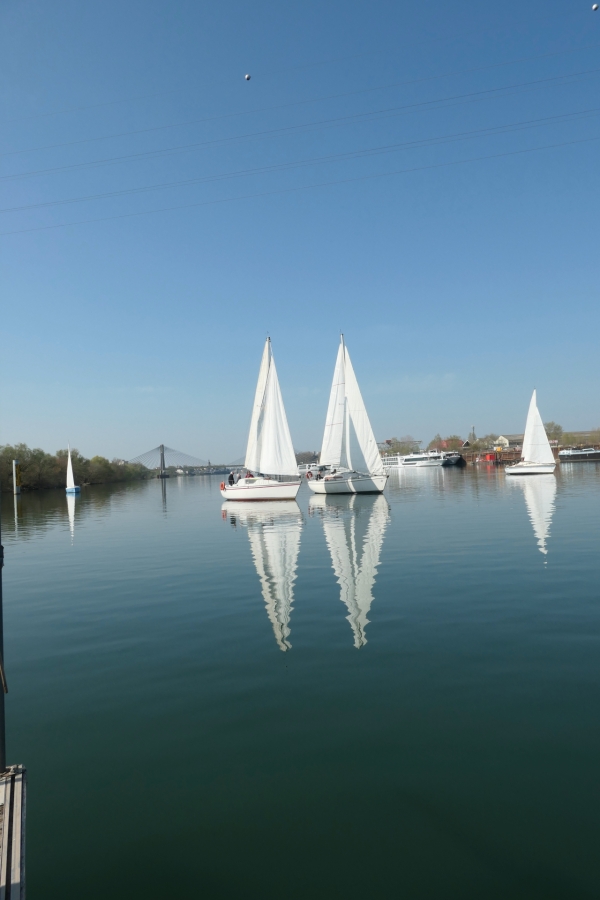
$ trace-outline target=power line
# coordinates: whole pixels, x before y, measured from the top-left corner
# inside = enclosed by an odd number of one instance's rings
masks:
[[[536,61],[597,48],[600,44],[592,45],[528,57],[524,57],[485,66],[466,69],[392,83],[384,85],[287,103],[218,115],[131,131],[37,147],[4,152],[0,154],[0,158],[31,152],[39,152],[51,149],[56,149],[124,137],[132,136],[227,119],[241,116],[273,111],[336,99],[341,99],[393,88],[407,86],[468,74],[472,74],[526,62]]]
[[[472,102],[479,99],[488,99],[494,96],[511,96],[511,93],[500,94],[500,92],[508,92],[527,93],[522,88],[536,90],[562,81],[568,85],[573,82],[565,80],[600,74],[600,69],[593,69],[567,75],[562,75],[457,95],[395,107],[328,119],[275,129],[200,142],[152,151],[146,151],[61,166],[35,170],[0,176],[1,181],[85,168],[97,167],[129,161],[154,158],[167,154],[183,152],[210,146],[270,136],[296,133],[302,129],[333,127],[360,120],[367,121],[375,121],[379,118],[385,118],[428,107],[436,108],[434,104],[445,103],[458,104],[452,101],[461,101]]]
[[[570,122],[592,117],[600,112],[600,107],[543,118],[527,120],[463,132],[374,147],[283,163],[188,179],[114,191],[6,208],[0,208],[0,213],[8,213],[131,195],[178,187],[188,186],[260,174],[265,174],[320,164],[345,161],[399,151],[405,149],[438,145],[485,136],[494,136],[514,133],[518,131],[550,125],[560,122]]]
[[[78,112],[131,102],[135,102],[160,96],[167,96],[180,92],[180,88],[167,91],[159,91],[135,97],[117,99],[100,103],[41,113],[20,117],[5,121],[4,125],[35,119]],[[495,26],[487,26],[482,29],[476,29],[449,37],[430,38],[412,43],[411,47],[423,46],[432,43],[448,43],[478,34],[483,34],[493,28],[495,36],[502,30],[513,29],[516,25],[526,23],[528,19],[524,18],[518,21],[513,20],[502,29]],[[381,55],[379,49],[341,57],[326,61],[322,61],[266,71],[256,73],[265,75],[280,74],[290,71],[295,71],[373,55],[377,54]],[[556,18],[571,16],[570,9],[568,12],[555,14]],[[546,11],[545,20],[552,18]],[[396,48],[391,52],[397,53]]]
[[[483,156],[379,173],[288,188],[279,189],[234,197],[223,198],[150,210],[146,210],[97,218],[10,231],[0,232],[0,236],[4,236],[62,228],[71,226],[117,220],[158,213],[183,210],[205,206],[296,192],[317,188],[346,184],[403,174],[408,174],[423,171],[532,153],[548,149],[556,149],[600,140],[600,136],[597,136],[518,150]]]

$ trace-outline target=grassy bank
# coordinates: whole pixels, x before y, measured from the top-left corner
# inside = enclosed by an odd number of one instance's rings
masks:
[[[0,446],[0,489],[4,492],[13,491],[12,460],[18,458],[21,468],[22,491],[54,488],[64,488],[66,483],[67,450],[58,450],[55,455],[49,454],[38,448],[32,449],[24,444]],[[74,448],[71,452],[75,481],[77,485],[122,482],[144,479],[150,476],[150,471],[140,464],[131,464],[98,456],[87,459]]]

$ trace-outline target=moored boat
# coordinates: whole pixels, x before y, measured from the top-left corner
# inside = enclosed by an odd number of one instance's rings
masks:
[[[562,449],[558,455],[561,462],[594,461],[600,461],[600,449],[593,448],[573,449]]]

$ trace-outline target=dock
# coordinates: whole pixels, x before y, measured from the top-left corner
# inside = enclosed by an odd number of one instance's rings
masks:
[[[25,833],[26,811],[26,769],[20,765],[10,766],[0,778],[0,900],[25,900]]]

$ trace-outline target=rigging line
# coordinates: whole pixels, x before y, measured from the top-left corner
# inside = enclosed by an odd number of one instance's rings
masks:
[[[568,113],[537,119],[527,120],[458,133],[369,148],[307,159],[188,179],[114,191],[0,209],[0,214],[111,198],[151,192],[158,190],[216,182],[228,179],[290,170],[323,163],[339,162],[368,157],[418,147],[437,146],[462,140],[516,133],[524,130],[555,124],[560,120],[567,122],[577,121],[594,116],[600,111],[600,107],[573,113]]]
[[[116,99],[86,106],[75,107],[11,119],[4,122],[5,125],[23,121],[29,121],[33,119],[42,118],[94,109],[131,102],[135,102],[160,96],[167,96],[181,92],[180,87],[167,91],[159,91],[135,97]],[[528,19],[524,18],[517,22],[512,21],[503,28],[492,26],[481,29],[475,29],[471,31],[450,37],[443,37],[427,39],[410,44],[412,48],[438,42],[447,43],[477,34],[482,34],[494,27],[496,33],[509,28],[514,29],[515,25],[527,23]],[[372,55],[381,51],[374,50],[326,61],[322,61],[281,69],[262,72],[258,71],[258,75],[280,74],[289,71],[294,71]],[[572,13],[558,13],[558,18]],[[549,14],[545,13],[545,20],[552,18]],[[390,51],[396,53],[397,49]]]
[[[71,226],[104,222],[166,212],[188,209],[237,201],[298,192],[311,189],[338,185],[342,185],[397,175],[450,167],[475,162],[486,161],[537,152],[543,150],[561,148],[600,140],[598,136],[542,146],[459,160],[385,172],[350,178],[268,191],[234,197],[223,198],[150,210],[101,217],[92,219],[0,232],[0,237],[5,236],[63,228]]]
[[[593,69],[567,75],[554,76],[543,79],[458,95],[378,110],[280,128],[200,142],[152,151],[147,151],[73,164],[0,176],[0,181],[49,174],[62,171],[89,168],[121,163],[130,160],[152,159],[167,154],[187,151],[215,145],[256,138],[266,137],[278,134],[292,134],[304,129],[319,127],[330,127],[360,120],[367,121],[375,121],[374,117],[386,117],[391,114],[400,114],[404,112],[457,100],[467,100],[476,98],[487,99],[493,95],[502,96],[511,96],[511,94],[500,95],[501,91],[515,91],[523,93],[520,88],[538,89],[560,80],[571,79],[598,74],[600,69]],[[573,82],[566,82],[567,86]]]
[[[240,116],[289,108],[297,106],[360,95],[393,88],[428,82],[444,78],[486,71],[526,62],[535,61],[600,47],[600,44],[593,44],[582,47],[534,56],[520,58],[486,66],[478,67],[402,81],[374,87],[271,106],[229,113],[176,123],[91,138],[11,151],[0,153],[0,158],[31,152],[40,152],[45,150],[54,149],[143,134],[226,119]]]

